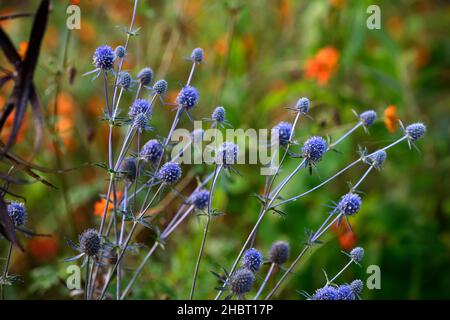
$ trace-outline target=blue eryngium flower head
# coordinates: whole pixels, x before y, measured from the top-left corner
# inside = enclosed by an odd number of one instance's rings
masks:
[[[209,192],[203,188],[192,193],[188,200],[188,203],[193,204],[197,209],[201,210],[205,209],[208,205],[209,201]]]
[[[125,47],[124,47],[120,45],[116,47],[114,52],[116,57],[118,58],[122,58],[126,55],[126,51]]]
[[[255,273],[258,271],[262,263],[262,254],[257,250],[253,248],[249,248],[244,254],[242,262],[242,266],[247,269]]]
[[[160,159],[163,153],[163,146],[158,140],[154,139],[151,140],[147,141],[142,148],[140,152],[140,156],[145,159],[144,160],[153,164],[156,164]]]
[[[364,256],[364,249],[361,247],[355,247],[355,248],[351,250],[350,255],[351,258],[356,262],[361,262]]]
[[[101,246],[101,240],[99,235],[97,231],[93,229],[87,229],[79,236],[79,240],[80,250],[84,253],[89,256],[94,256],[98,254],[100,250]]]
[[[96,49],[93,56],[93,63],[97,68],[105,70],[109,70],[113,68],[115,58],[115,54],[110,46],[104,45],[106,46],[101,46]]]
[[[307,114],[309,112],[310,104],[310,100],[306,97],[301,97],[297,102],[295,108],[296,110],[303,114]]]
[[[292,124],[288,122],[281,122],[274,126],[271,131],[278,132],[278,137],[280,145],[284,146],[288,145],[289,142],[291,137],[292,129]]]
[[[238,146],[235,144],[231,142],[224,142],[218,149],[216,157],[216,164],[221,165],[225,168],[229,166],[237,163],[238,153]]]
[[[386,159],[387,155],[387,153],[383,150],[379,150],[366,157],[366,162],[371,165],[378,169],[382,169],[381,168]]]
[[[341,199],[336,208],[339,212],[348,216],[356,214],[360,209],[362,202],[360,196],[354,193],[348,193],[341,197]]]
[[[153,89],[156,94],[160,95],[164,95],[167,91],[168,85],[167,81],[162,79],[163,80],[160,80],[156,81],[154,85],[153,84]]]
[[[151,68],[147,67],[146,67],[139,71],[137,77],[142,85],[149,85],[151,82],[153,78],[153,71]]]
[[[178,106],[183,107],[187,109],[190,109],[194,107],[198,102],[199,98],[199,94],[196,88],[191,86],[186,86],[181,89],[176,99],[176,104],[177,102]]]
[[[223,106],[219,106],[215,108],[211,116],[211,118],[219,123],[221,123],[225,121],[225,109]]]
[[[243,295],[251,290],[255,279],[253,272],[245,268],[241,268],[243,269],[238,269],[231,277],[229,283],[229,287],[233,295],[237,295],[238,297],[242,297]]]
[[[360,295],[362,293],[363,287],[364,286],[362,281],[359,279],[354,279],[356,280],[352,281],[350,285],[352,290],[355,293],[353,294]]]
[[[290,252],[289,244],[283,241],[276,241],[271,247],[269,251],[268,257],[270,262],[275,264],[280,265],[287,261],[287,260],[289,256],[289,250]]]
[[[410,141],[414,142],[421,138],[426,132],[426,126],[422,123],[415,123],[406,127],[405,131],[407,136]]]
[[[138,172],[138,167],[136,159],[131,157],[126,157],[122,162],[119,169],[121,176],[129,182],[133,182],[140,174],[142,170],[142,166],[139,167],[139,171]]]
[[[134,127],[141,131],[148,129],[148,123],[150,119],[150,115],[148,115],[145,113],[139,113],[134,117],[133,122]]]
[[[201,64],[203,62],[204,58],[204,52],[202,48],[196,48],[192,51],[191,56],[191,60],[196,63],[199,64]]]
[[[377,118],[377,115],[375,111],[373,110],[369,110],[360,114],[359,117],[360,121],[362,122],[364,126],[369,126],[373,124]]]
[[[304,144],[302,148],[302,154],[305,159],[306,159],[308,164],[313,164],[321,160],[322,157],[327,150],[327,144],[325,140],[321,137],[319,136],[314,136],[310,138],[304,143]]]
[[[123,71],[118,74],[117,85],[122,88],[126,90],[130,88],[132,80],[132,79],[131,75],[127,72],[125,71]]]
[[[151,105],[147,100],[143,99],[136,99],[131,106],[128,114],[132,119],[139,114],[145,113],[143,114],[151,115],[152,111],[152,109]]]
[[[317,289],[311,299],[314,300],[338,300],[339,296],[338,291],[335,287],[328,285],[327,285],[322,288],[318,289]]]
[[[158,173],[159,180],[160,178],[163,183],[170,185],[175,183],[180,179],[182,172],[180,165],[174,162],[166,162],[160,169]]]
[[[337,289],[338,295],[338,300],[355,300],[355,294],[352,289],[350,285],[346,284],[342,284],[344,285],[340,285]]]
[[[24,225],[27,221],[27,214],[26,209],[24,204],[20,202],[13,201],[7,206],[7,210],[8,214],[12,221],[15,226],[19,226]]]

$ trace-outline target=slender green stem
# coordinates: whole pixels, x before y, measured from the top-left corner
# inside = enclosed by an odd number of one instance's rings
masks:
[[[6,281],[8,275],[8,271],[11,259],[12,254],[13,246],[12,242],[9,243],[8,251],[4,267],[4,269],[2,277],[2,283],[0,287],[1,293],[1,300],[3,300],[5,299],[4,292],[4,287],[3,282],[7,282]]]

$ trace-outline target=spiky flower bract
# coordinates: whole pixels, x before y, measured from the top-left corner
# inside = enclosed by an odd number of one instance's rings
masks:
[[[126,51],[125,47],[124,47],[120,45],[116,47],[114,52],[117,58],[122,58],[126,55]]]
[[[121,87],[126,90],[130,88],[132,80],[132,79],[131,75],[127,72],[125,71],[123,71],[119,73],[117,83],[118,86]]]
[[[180,179],[182,172],[180,165],[174,162],[166,162],[160,169],[158,173],[159,180],[160,178],[164,184],[173,184],[177,182]]]
[[[209,201],[209,193],[208,191],[204,189],[200,189],[200,190],[193,192],[189,198],[189,203],[194,205],[197,209],[201,210],[205,209],[208,205]]]
[[[136,99],[130,108],[128,115],[129,115],[133,120],[136,115],[141,114],[143,113],[147,115],[151,115],[152,111],[152,109],[151,105],[147,100],[143,99]]]
[[[225,110],[223,106],[219,106],[215,108],[211,116],[211,118],[219,123],[221,123],[225,121]]]
[[[361,247],[355,247],[355,248],[351,250],[350,255],[351,258],[356,262],[361,262],[364,256],[364,249]]]
[[[14,226],[19,226],[24,225],[27,221],[27,214],[26,209],[24,204],[20,202],[12,201],[7,207],[7,211],[9,216],[13,222]]]
[[[110,46],[104,45],[106,46],[101,46],[97,48],[96,49],[93,56],[93,63],[97,68],[105,70],[111,70],[113,67],[115,58],[115,54]]]
[[[93,229],[87,229],[79,236],[79,240],[80,250],[84,253],[89,256],[94,256],[98,254],[100,250],[101,246],[101,240],[99,235],[97,231]]]
[[[337,209],[339,212],[348,216],[356,214],[360,209],[362,202],[360,196],[354,193],[348,193],[341,197],[341,199],[337,205]]]
[[[190,57],[192,61],[193,61],[198,64],[201,64],[203,62],[204,56],[204,52],[202,48],[195,48],[192,52]]]
[[[253,248],[249,248],[244,254],[242,262],[242,266],[247,269],[255,273],[260,269],[262,262],[262,258],[263,260],[262,254],[257,250]]]
[[[339,296],[338,291],[335,287],[328,285],[327,285],[322,288],[318,289],[317,289],[313,296],[310,298],[313,300],[338,300]]]
[[[359,118],[361,121],[365,126],[369,126],[373,124],[377,118],[377,115],[375,111],[373,110],[369,110],[364,112],[359,115]]]
[[[406,127],[405,131],[409,140],[414,142],[421,138],[426,132],[426,126],[422,123],[415,123]]]
[[[221,165],[223,165],[225,168],[236,163],[237,162],[238,154],[238,146],[235,144],[231,142],[224,142],[218,149],[216,157],[216,164]]]
[[[285,146],[289,143],[292,131],[292,124],[288,122],[279,122],[272,130],[278,133],[278,137],[280,145]]]
[[[255,279],[253,272],[245,268],[243,268],[238,270],[232,275],[230,279],[229,284],[230,289],[233,294],[233,295],[237,295],[238,297],[242,297],[243,295],[251,290]]]
[[[342,284],[344,285],[340,285],[337,289],[338,296],[338,300],[355,300],[355,294],[352,289],[350,285],[346,284]]]
[[[300,113],[306,114],[309,112],[310,104],[310,100],[306,97],[301,97],[297,102],[295,107],[297,111],[302,112]]]
[[[148,85],[152,82],[153,76],[153,71],[151,68],[147,67],[146,67],[139,71],[139,72],[137,75],[137,77],[142,85]]]
[[[133,182],[140,174],[142,170],[142,166],[140,166],[139,171],[138,173],[137,169],[138,171],[137,161],[136,159],[131,157],[126,157],[122,162],[120,166],[120,172],[121,176],[129,182]]]
[[[184,108],[189,109],[193,108],[198,102],[199,98],[199,94],[196,88],[191,86],[186,86],[182,88],[177,97],[176,100],[177,105]]]
[[[153,89],[155,93],[159,95],[163,95],[167,92],[168,84],[166,80],[161,79],[161,80],[156,81],[154,85],[153,84]]]
[[[372,165],[376,168],[380,170],[387,157],[387,153],[383,150],[378,150],[368,156],[366,160],[368,164]]]
[[[283,241],[276,241],[271,247],[268,254],[269,258],[269,261],[278,265],[280,265],[287,261],[287,260],[289,256],[289,250],[290,252],[289,244]]]
[[[145,130],[145,129],[149,127],[147,125],[149,121],[149,115],[148,115],[144,113],[138,113],[134,118],[133,124],[135,128],[139,129],[141,131]]]
[[[360,279],[354,279],[356,280],[352,281],[350,285],[352,290],[356,295],[360,295],[362,293],[363,287],[364,286],[363,283]]]
[[[140,152],[140,156],[144,158],[144,160],[149,162],[153,164],[157,163],[160,159],[163,153],[163,146],[158,140],[154,139],[147,141],[142,148]]]
[[[305,159],[306,159],[308,164],[313,164],[321,160],[324,154],[327,150],[327,144],[325,140],[321,137],[319,136],[314,136],[310,138],[304,143],[304,144],[302,148],[302,154]]]

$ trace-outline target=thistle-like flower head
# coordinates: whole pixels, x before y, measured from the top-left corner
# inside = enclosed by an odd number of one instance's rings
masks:
[[[356,214],[360,209],[362,204],[362,200],[361,200],[360,196],[354,193],[348,193],[341,197],[341,199],[337,206],[337,210],[341,213],[342,213],[348,216]]]
[[[138,170],[137,161],[136,159],[131,157],[126,157],[122,162],[119,169],[121,174],[127,181],[132,182],[139,176],[142,170],[142,166],[139,167],[139,171],[136,170]]]
[[[334,287],[329,285],[327,285],[322,288],[318,289],[317,289],[311,299],[314,300],[338,300],[339,298],[338,290]]]
[[[156,81],[154,85],[153,84],[153,89],[156,94],[160,95],[164,95],[167,91],[168,85],[167,81],[162,79],[163,80],[160,80]]]
[[[363,126],[369,126],[373,124],[377,118],[377,115],[375,111],[373,110],[369,110],[360,114],[359,117],[360,121],[365,125]]]
[[[97,48],[96,49],[93,56],[93,64],[98,68],[105,70],[111,70],[113,67],[115,58],[115,54],[111,47],[106,45],[105,46],[101,46]]]
[[[188,202],[194,205],[197,209],[201,210],[205,209],[208,205],[209,201],[209,193],[208,191],[204,189],[200,189],[200,190],[193,192],[189,198]]]
[[[152,112],[152,109],[151,105],[147,100],[143,99],[136,99],[131,106],[128,114],[132,119],[139,114],[145,114],[150,116]]]
[[[374,166],[376,168],[380,170],[387,157],[387,153],[383,150],[380,150],[376,151],[367,157],[365,161],[369,164]]]
[[[342,284],[344,285],[340,285],[337,289],[338,295],[338,300],[355,300],[355,295],[353,291],[351,286],[347,284]]]
[[[147,125],[149,121],[149,115],[148,115],[144,113],[138,113],[134,118],[133,123],[134,127],[139,129],[141,131],[145,130],[148,126]]]
[[[124,47],[120,45],[116,47],[114,51],[116,57],[119,58],[123,58],[126,54],[126,52],[125,47]]]
[[[243,295],[251,290],[255,279],[255,277],[252,271],[248,270],[248,269],[243,268],[238,270],[231,276],[229,283],[229,286],[232,293],[237,296],[242,297]]]
[[[132,79],[131,75],[127,72],[125,71],[121,71],[118,76],[117,85],[122,88],[126,90],[130,88],[132,80]]]
[[[355,247],[355,248],[351,250],[350,255],[351,258],[356,262],[361,262],[364,256],[364,249],[361,247]]]
[[[327,150],[327,144],[325,140],[321,137],[319,136],[314,136],[310,138],[304,143],[304,144],[302,148],[302,153],[303,157],[307,160],[308,164],[313,164],[320,161]]]
[[[190,109],[194,107],[198,102],[199,98],[199,94],[196,88],[192,86],[186,86],[181,89],[176,99],[176,103],[181,107],[188,109]]]
[[[89,256],[94,256],[98,254],[100,250],[101,246],[101,242],[100,237],[97,231],[93,229],[86,229],[79,237],[80,250],[84,253]]]
[[[211,118],[219,123],[221,123],[225,121],[225,109],[223,106],[219,106],[215,108],[211,116]]]
[[[24,204],[20,202],[12,201],[7,207],[7,211],[9,216],[13,222],[15,226],[20,226],[24,225],[27,221],[27,214],[26,209]]]
[[[258,271],[261,266],[263,257],[261,253],[257,250],[253,248],[249,248],[244,254],[242,262],[242,266],[247,269],[255,273]]]
[[[137,77],[142,85],[148,85],[152,82],[153,76],[153,71],[151,68],[147,67],[146,67],[139,71],[139,72],[137,75]]]
[[[292,124],[288,122],[281,122],[274,126],[272,130],[276,132],[278,132],[278,137],[280,145],[284,146],[288,145],[291,136],[292,130]]]
[[[174,162],[166,162],[160,169],[158,173],[158,177],[162,180],[162,182],[169,185],[175,183],[180,179],[182,172],[180,165]]]
[[[359,295],[361,294],[364,286],[362,281],[359,279],[354,279],[356,280],[352,281],[350,285],[352,290],[355,293],[353,294]]]
[[[278,265],[280,265],[287,261],[287,260],[289,256],[289,250],[290,252],[289,244],[283,241],[276,241],[271,247],[268,254],[269,258],[269,261]]]
[[[201,64],[203,62],[204,58],[204,52],[202,48],[195,48],[192,52],[190,57],[192,61],[198,64]]]
[[[415,123],[406,127],[405,131],[407,136],[410,141],[414,142],[421,138],[426,132],[426,126],[422,123]]]
[[[163,147],[161,143],[157,140],[156,139],[152,139],[152,140],[147,141],[142,148],[140,152],[140,156],[144,158],[146,162],[147,161],[153,164],[156,164],[160,159],[163,153]]]
[[[295,108],[297,111],[303,114],[307,114],[309,112],[310,106],[310,100],[306,97],[301,97],[297,102]]]
[[[235,144],[231,142],[224,142],[218,149],[216,157],[216,164],[223,165],[225,168],[229,166],[237,163],[238,153],[238,146]]]

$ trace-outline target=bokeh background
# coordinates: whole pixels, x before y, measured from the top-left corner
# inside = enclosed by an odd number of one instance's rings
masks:
[[[381,267],[381,290],[364,290],[363,299],[387,299],[450,298],[450,243],[449,152],[450,7],[446,1],[415,0],[411,1],[322,0],[312,1],[278,0],[271,1],[141,0],[135,25],[141,28],[138,36],[132,38],[124,67],[134,75],[145,65],[153,68],[157,79],[164,78],[169,82],[168,101],[173,101],[190,68],[189,55],[194,47],[204,47],[207,62],[197,70],[193,82],[200,92],[202,100],[193,115],[198,119],[208,116],[216,105],[226,106],[228,120],[237,128],[268,128],[280,121],[292,121],[294,115],[285,108],[294,105],[299,96],[307,96],[312,100],[311,120],[302,121],[295,135],[301,143],[312,133],[337,138],[355,123],[352,108],[359,112],[373,107],[380,117],[367,136],[361,129],[339,146],[340,152],[327,155],[312,176],[300,173],[282,194],[295,195],[315,185],[356,158],[358,145],[372,150],[384,146],[401,136],[397,120],[407,123],[422,121],[428,126],[427,136],[418,143],[418,150],[409,150],[406,142],[389,150],[387,162],[381,172],[372,172],[362,187],[364,203],[361,212],[352,219],[353,233],[347,228],[335,228],[324,237],[324,242],[299,265],[278,298],[305,299],[297,291],[312,292],[326,282],[322,269],[334,275],[348,260],[341,252],[357,245],[365,248],[366,255],[361,267],[351,266],[338,282],[348,282],[356,278],[367,279],[366,267],[375,263]],[[11,273],[21,275],[22,282],[6,289],[6,298],[29,299],[71,299],[71,295],[65,286],[67,264],[61,260],[75,254],[66,244],[66,239],[76,240],[78,234],[88,227],[98,226],[102,205],[99,195],[106,191],[106,172],[90,163],[105,162],[107,157],[107,125],[99,120],[104,106],[101,80],[93,82],[80,75],[92,69],[91,58],[95,47],[105,44],[115,47],[125,41],[123,28],[129,25],[133,2],[121,0],[91,0],[69,1],[81,7],[81,30],[67,30],[66,23],[68,1],[54,1],[35,79],[48,122],[56,121],[56,135],[48,125],[43,147],[34,162],[47,167],[78,168],[63,174],[43,175],[60,189],[54,190],[38,183],[14,188],[14,192],[26,197],[30,228],[38,232],[54,234],[52,238],[23,239],[26,249],[24,253],[14,250]],[[241,175],[219,180],[213,206],[227,214],[214,219],[207,243],[205,259],[200,270],[197,296],[213,298],[215,281],[209,270],[219,271],[221,266],[229,268],[258,214],[260,204],[251,194],[262,191],[264,180],[257,166],[238,166]],[[153,258],[133,292],[132,298],[187,299],[204,222],[201,218],[193,218],[181,228]],[[347,182],[356,182],[365,167],[360,165],[308,197],[282,207],[287,216],[269,215],[260,228],[255,246],[266,254],[272,242],[281,239],[289,242],[293,253],[298,253],[304,242],[304,228],[317,228],[326,215],[329,203],[348,191]],[[23,56],[26,52],[31,18],[0,21]],[[13,152],[26,157],[33,139],[32,120],[28,114]],[[173,117],[172,108],[158,106],[152,120],[158,134],[167,134]],[[38,1],[4,1],[0,2],[0,15],[37,10]],[[381,31],[366,28],[367,7],[375,3],[381,8]],[[194,173],[210,172],[211,166],[184,167],[191,175],[183,181],[182,190],[186,193],[195,186]],[[161,223],[175,211],[178,203],[171,194],[158,208],[162,213]],[[4,105],[12,86],[7,84],[0,89],[0,108]],[[153,236],[143,229],[138,236],[138,241],[151,245]],[[298,160],[290,158],[282,175],[296,166]],[[6,240],[0,239],[0,256],[6,256]],[[138,256],[127,260],[129,267],[135,266]],[[123,107],[132,103],[130,94],[125,97]],[[0,54],[0,65],[7,67],[6,58]],[[182,127],[191,128],[190,122],[183,118]],[[8,130],[2,130],[2,139],[8,136]],[[54,117],[55,100],[59,114]]]

